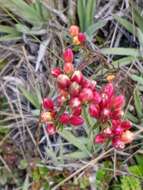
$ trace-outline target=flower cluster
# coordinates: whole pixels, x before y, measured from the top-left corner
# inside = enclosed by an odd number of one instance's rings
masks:
[[[72,38],[72,42],[74,45],[78,45],[82,44],[86,41],[86,37],[84,33],[80,32],[79,27],[75,25],[72,25],[69,30],[69,33]]]
[[[76,70],[73,65],[74,56],[72,51],[69,47],[63,54],[64,64],[62,71],[59,67],[52,69],[51,73],[56,80],[57,90],[58,94],[56,99],[54,102],[52,99],[46,98],[43,101],[43,105],[44,111],[41,115],[41,121],[47,124],[47,132],[50,134],[54,134],[56,131],[59,125],[65,125],[80,126],[84,123],[84,119],[82,116],[82,111],[85,106],[88,107],[88,112],[91,117],[96,119],[100,127],[101,125],[100,133],[95,137],[94,142],[97,143],[103,143],[106,141],[111,141],[113,146],[118,149],[124,148],[125,144],[130,143],[133,139],[133,133],[129,130],[131,127],[131,122],[122,120],[123,112],[123,107],[125,103],[124,95],[116,95],[114,87],[112,83],[109,83],[102,88],[98,90],[96,86],[96,81],[92,80],[89,80],[85,77],[83,75],[80,70]],[[73,36],[77,35],[79,31],[74,25],[70,30]]]

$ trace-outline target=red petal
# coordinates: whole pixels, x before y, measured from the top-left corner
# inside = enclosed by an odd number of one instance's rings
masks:
[[[54,108],[54,103],[52,99],[48,98],[44,98],[43,101],[43,105],[44,109],[46,109],[52,111]]]
[[[83,118],[82,117],[73,115],[74,116],[71,116],[70,120],[70,124],[76,126],[82,125],[84,122]]]
[[[64,61],[70,63],[68,62],[72,63],[73,61],[73,57],[74,57],[72,49],[69,48],[65,50],[63,54],[64,60]]]

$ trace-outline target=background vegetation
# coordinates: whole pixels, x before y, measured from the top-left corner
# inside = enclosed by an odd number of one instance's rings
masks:
[[[142,139],[143,115],[143,5],[142,0],[51,0],[0,0],[0,189],[4,190],[8,189],[12,190],[48,190],[52,189],[73,190],[85,189],[98,190],[143,190],[143,143]],[[136,140],[123,151],[109,150],[107,153],[104,146],[92,146],[92,137],[90,133],[85,137],[74,131],[63,129],[56,137],[49,137],[46,132],[44,126],[39,127],[38,123],[42,98],[47,96],[51,97],[55,96],[54,83],[50,73],[51,69],[56,66],[60,66],[64,63],[61,57],[63,51],[68,45],[68,39],[67,34],[69,26],[73,24],[80,26],[80,30],[87,35],[86,54],[81,51],[76,54],[75,66],[83,72],[85,76],[93,78],[100,84],[104,84],[108,80],[109,76],[114,76],[113,82],[119,91],[123,93],[126,97],[125,117],[133,122],[133,131],[138,134]],[[93,121],[86,118],[89,123],[93,126]]]

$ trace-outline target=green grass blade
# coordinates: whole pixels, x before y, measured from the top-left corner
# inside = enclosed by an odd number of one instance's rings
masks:
[[[89,26],[93,25],[94,21],[94,14],[96,6],[96,0],[88,0],[86,6],[86,13],[85,17],[86,21],[85,28],[86,30]]]
[[[13,27],[2,25],[0,25],[0,31],[1,33],[5,33],[9,34],[17,32],[15,28]]]
[[[139,118],[142,118],[143,115],[143,111],[142,106],[143,108],[142,101],[141,100],[139,91],[136,89],[134,91],[134,101],[137,114]]]
[[[4,8],[8,9],[9,10],[15,14],[22,18],[28,22],[35,25],[39,25],[39,24],[41,25],[43,21],[42,20],[41,16],[38,11],[35,10],[32,6],[27,4],[27,3],[22,0],[10,0],[12,1],[7,0],[3,1],[4,0],[0,0],[1,7]]]
[[[101,49],[101,52],[106,55],[123,55],[137,57],[141,57],[140,51],[138,49],[130,48],[103,48],[105,49]]]
[[[69,142],[80,150],[84,152],[88,155],[89,155],[88,151],[85,145],[80,139],[76,137],[70,132],[64,129],[63,128],[61,132],[58,133]]]
[[[132,23],[131,23],[126,19],[119,17],[121,16],[114,15],[113,16],[117,22],[125,28],[127,28],[125,29],[129,31],[127,32],[129,32],[135,35],[136,36],[137,36],[136,31],[135,34],[134,33],[134,27]]]
[[[25,89],[26,88],[20,87],[19,88],[23,95],[35,108],[40,109],[40,103],[36,95],[35,97],[35,94],[33,94]]]
[[[83,33],[85,29],[85,14],[86,16],[85,11],[84,1],[82,0],[78,0],[77,3],[77,11],[79,20],[80,28],[80,29]]]
[[[131,74],[130,77],[132,80],[142,85],[143,85],[143,77],[135,75],[136,74]]]
[[[135,8],[134,7],[133,12],[134,19],[136,23],[142,32],[143,32],[143,16],[142,18],[141,14],[137,8]]]
[[[103,27],[104,27],[107,22],[108,21],[101,20],[95,23],[96,24],[90,25],[87,29],[86,27],[86,31],[85,31],[87,35],[91,38],[96,31]]]
[[[112,62],[112,64],[113,64],[115,68],[126,66],[130,64],[131,62],[136,60],[136,58],[131,56],[127,56],[127,57],[122,58]]]
[[[21,39],[21,34],[17,32],[14,33],[6,35],[0,37],[0,41],[3,42],[1,41],[6,41],[19,40]]]

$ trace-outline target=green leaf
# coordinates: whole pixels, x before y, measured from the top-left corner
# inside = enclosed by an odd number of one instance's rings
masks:
[[[40,109],[40,103],[36,95],[35,97],[35,94],[33,94],[25,89],[24,87],[19,87],[20,90],[26,99],[34,106],[36,107],[34,108]]]
[[[63,131],[59,131],[59,134],[69,142],[80,150],[84,152],[88,155],[89,155],[89,153],[85,145],[80,139],[79,137],[75,137],[72,133],[73,132],[70,132],[64,129],[61,130]]]
[[[140,15],[142,14],[136,6],[134,6],[133,11],[133,13],[134,19],[136,23],[142,32],[143,32],[143,17]]]
[[[137,88],[136,90],[135,88],[134,93],[134,99],[136,111],[137,112],[138,118],[142,118],[143,114],[143,111],[142,106],[143,108],[142,102],[140,96],[140,94]]]
[[[85,10],[84,1],[82,0],[78,0],[77,3],[77,9],[78,13],[77,11],[80,25],[80,28],[81,32],[84,32],[85,26],[85,14],[86,16]]]
[[[99,21],[98,21],[95,23],[91,25],[87,28],[86,29],[85,33],[86,31],[86,33],[90,38],[94,36],[92,35],[98,30],[103,27],[104,27],[107,22],[108,21],[101,20]]]
[[[44,24],[42,23],[44,22],[41,14],[41,10],[39,13],[39,10],[35,9],[34,8],[32,5],[26,3],[25,1],[21,0],[4,0],[6,1],[0,0],[1,7],[4,9],[8,9],[9,10],[20,17],[21,18],[22,18],[28,22],[35,25],[39,25]],[[42,4],[41,5],[42,7]],[[48,17],[47,18],[48,20]]]
[[[1,36],[0,39],[1,43],[3,41],[9,41],[16,40],[20,40],[21,38],[21,34],[18,32],[17,32],[10,34]]]
[[[113,16],[118,22],[120,24],[128,30],[128,32],[132,33],[133,34],[136,36],[138,35],[136,33],[134,34],[134,28],[133,24],[129,22],[129,21],[125,19],[120,17],[121,16],[114,15]]]
[[[132,121],[132,122],[137,124],[138,122],[138,120],[132,113],[128,112],[125,114],[125,118],[131,121]]]
[[[142,190],[140,183],[140,180],[132,176],[123,176],[123,178],[121,180],[121,186],[122,190],[136,190],[134,189],[138,190]]]
[[[137,30],[139,42],[140,42],[140,49],[142,53],[143,50],[143,32],[138,28]]]
[[[17,32],[15,28],[13,27],[8,26],[4,25],[0,25],[0,31],[1,33],[5,33],[9,34]]]
[[[112,62],[112,63],[114,66],[116,68],[124,66],[129,65],[131,62],[136,60],[136,58],[131,56],[127,56],[129,57],[125,57]]]
[[[75,152],[69,153],[64,155],[64,158],[67,159],[84,159],[89,157],[89,155],[86,155],[88,154],[82,151],[77,151]]]
[[[105,49],[101,49],[101,53],[105,54],[106,55],[123,55],[135,57],[141,57],[140,51],[138,49],[130,48],[103,48]]]
[[[85,20],[86,24],[85,31],[89,26],[93,25],[94,19],[94,15],[96,4],[96,0],[88,0],[86,4],[86,8],[85,6],[86,10],[86,15]]]
[[[143,77],[135,75],[136,74],[131,74],[130,77],[132,80],[138,83],[143,85]]]

